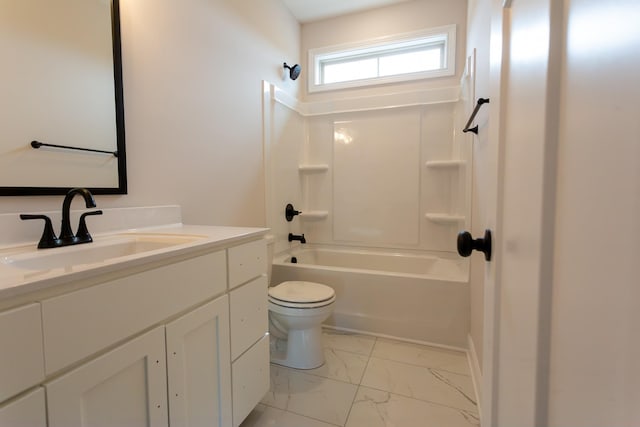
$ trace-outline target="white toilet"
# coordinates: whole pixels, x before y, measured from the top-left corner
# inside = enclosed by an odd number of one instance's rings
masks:
[[[331,287],[317,283],[301,281],[287,281],[269,288],[269,317],[270,323],[269,330],[274,340],[271,351],[271,362],[288,367],[300,369],[312,369],[324,365],[321,325],[332,313],[336,297],[335,292]]]

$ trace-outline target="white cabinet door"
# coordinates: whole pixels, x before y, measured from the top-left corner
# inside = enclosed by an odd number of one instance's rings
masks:
[[[6,405],[0,406],[0,426],[5,427],[46,427],[45,393],[43,388],[39,388],[34,391]]]
[[[166,363],[164,327],[159,327],[95,359],[46,384],[49,427],[162,427],[168,424],[166,385]]]
[[[44,380],[44,367],[42,321],[39,303],[25,306],[0,313],[0,402],[5,400],[39,383]]]
[[[227,427],[231,425],[231,398],[229,316],[229,298],[225,295],[166,325],[168,385],[171,427]]]

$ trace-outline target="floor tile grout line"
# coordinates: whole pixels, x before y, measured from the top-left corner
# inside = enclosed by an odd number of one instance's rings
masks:
[[[270,366],[275,366],[276,368],[285,370],[295,374],[301,374],[310,376],[324,380],[332,381],[338,383],[349,385],[355,387],[355,391],[354,396],[350,405],[349,410],[345,419],[345,423],[346,423],[358,390],[360,384],[353,384],[353,383],[335,379],[312,374],[304,371],[306,370],[287,367],[273,363],[270,363]],[[284,408],[277,407],[264,402],[261,402],[263,405],[282,410],[298,415],[302,416],[318,421],[339,427],[344,427],[344,424],[336,424],[317,418],[312,417],[308,415],[299,413],[289,409],[288,405]],[[362,378],[358,381],[361,382]]]
[[[334,378],[329,377],[310,372],[307,372],[311,370],[300,369],[287,367],[282,365],[280,365],[273,363],[269,364],[278,368],[287,370],[291,372],[305,374],[311,376],[341,383],[346,384],[358,386],[359,383],[354,383],[340,379]],[[361,382],[362,378],[361,377],[360,382]],[[313,368],[316,369],[318,368]],[[364,371],[363,374],[364,376]]]
[[[375,349],[375,345],[377,342],[378,337],[375,337],[374,344],[371,348],[371,350],[367,359],[367,362],[364,369],[359,381],[357,385],[356,391],[353,398],[351,403],[349,409],[345,422],[344,426],[346,427],[347,423],[349,422],[349,418],[350,416],[357,397],[361,387],[362,381],[365,375],[371,359],[371,355],[373,352],[374,347]]]
[[[393,362],[407,367],[423,369],[442,372],[444,374],[450,374],[462,377],[472,377],[472,375],[432,366],[426,366],[392,358],[387,357],[373,356],[379,343],[379,337],[371,337],[373,344],[368,348],[367,353],[347,350],[330,345],[323,345],[323,351],[326,350],[342,352],[353,356],[366,357],[366,363],[360,377],[357,381],[351,379],[346,381],[342,379],[333,378],[325,375],[287,367],[275,364],[273,366],[293,372],[301,373],[318,378],[355,386],[355,392],[344,422],[344,424],[337,424],[316,418],[287,409],[283,409],[263,403],[263,405],[287,412],[312,420],[321,422],[331,426],[344,427],[348,424],[359,392],[367,388],[378,392],[387,393],[391,396],[395,395],[402,398],[450,409],[474,417],[479,416],[477,406],[473,409],[467,409],[406,395],[401,393],[396,393],[367,385],[363,385],[363,381],[370,365],[373,357],[383,361]],[[340,334],[348,336],[350,334]]]
[[[376,359],[390,361],[408,366],[430,370],[430,369],[461,376],[472,378],[471,374],[466,374],[433,366],[426,366],[390,358],[386,357],[374,356],[373,355],[378,338],[374,336],[374,344],[371,348],[367,357],[367,362],[364,370],[359,382],[356,385],[360,386],[365,373],[372,357],[375,357]],[[305,373],[316,376],[321,378],[325,378],[349,384],[355,384],[352,382],[329,377],[310,372],[305,372],[301,370]],[[339,351],[360,356],[366,356],[363,354],[344,350],[329,346],[326,346],[322,348],[330,349],[334,351]]]
[[[371,337],[374,338],[374,344],[369,352],[368,356],[369,358],[374,357],[379,359],[392,361],[405,364],[411,366],[434,369],[459,375],[471,377],[472,376],[468,365],[468,361],[465,353],[454,350],[446,350],[447,352],[451,352],[460,353],[460,357],[464,357],[466,370],[470,374],[465,374],[458,372],[433,366],[426,366],[408,362],[401,360],[394,359],[387,357],[382,357],[378,355],[374,356],[373,354],[380,338],[386,342],[396,342],[400,344],[410,344],[415,347],[424,347],[432,349],[436,351],[442,350],[441,349],[427,345],[418,344],[414,343],[406,343],[402,341],[397,341],[389,339],[377,337]],[[345,351],[345,350],[338,349],[338,350]]]

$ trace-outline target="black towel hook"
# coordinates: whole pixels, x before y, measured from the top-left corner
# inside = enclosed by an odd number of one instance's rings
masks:
[[[471,125],[480,108],[483,104],[491,102],[489,98],[479,98],[476,106],[463,130],[464,133],[471,131],[477,135],[478,133],[478,125],[472,128],[470,128]]]

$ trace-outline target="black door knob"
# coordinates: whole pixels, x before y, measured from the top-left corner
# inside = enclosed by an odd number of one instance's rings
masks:
[[[492,249],[491,234],[491,230],[485,230],[484,238],[474,239],[468,231],[459,232],[457,239],[457,248],[459,255],[466,257],[470,256],[473,250],[476,250],[484,253],[487,261],[491,261],[491,253]]]

